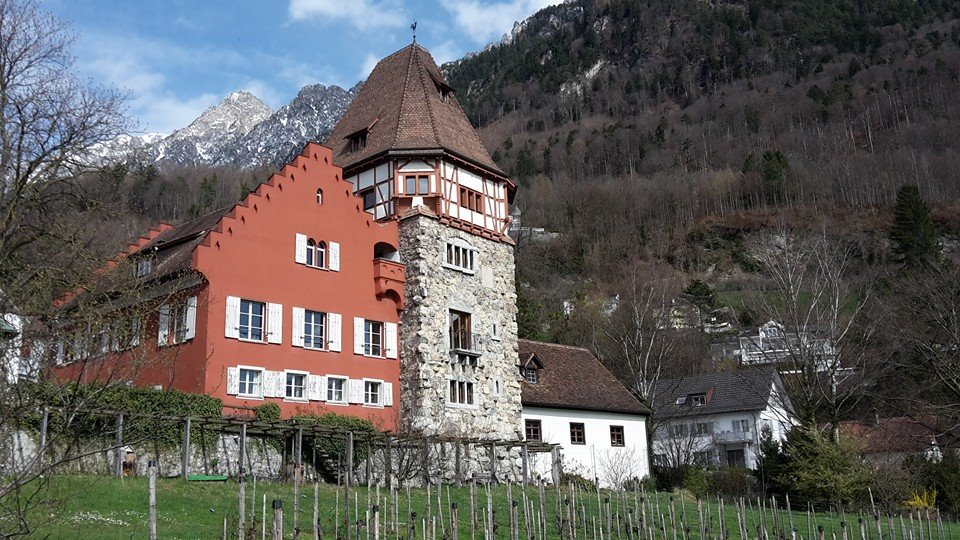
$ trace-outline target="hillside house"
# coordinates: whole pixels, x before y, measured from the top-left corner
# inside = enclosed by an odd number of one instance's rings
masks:
[[[650,412],[588,349],[526,340],[519,340],[519,368],[522,378],[522,413],[525,439],[561,445],[563,469],[599,481],[604,486],[618,486],[627,480],[646,477],[650,474],[647,433]],[[534,472],[545,478],[550,478],[550,463],[546,456],[536,456]]]
[[[655,428],[653,437],[654,463],[661,466],[674,467],[690,465],[756,468],[758,456],[758,446],[763,432],[767,430],[775,440],[784,441],[788,431],[796,422],[792,406],[787,396],[778,370],[774,366],[728,372],[714,373],[659,381],[654,387],[654,415]]]

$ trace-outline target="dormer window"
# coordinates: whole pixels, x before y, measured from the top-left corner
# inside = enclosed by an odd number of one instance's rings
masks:
[[[153,256],[148,256],[137,261],[136,272],[136,277],[142,277],[147,275],[151,273],[153,269]]]
[[[364,128],[347,136],[347,152],[355,152],[365,148],[367,142],[368,128]]]
[[[696,407],[704,406],[706,403],[706,394],[692,394],[690,397],[691,402],[691,406]]]
[[[440,98],[441,102],[446,102],[450,96],[453,92],[453,88],[445,82],[433,74],[431,72],[430,76],[433,81]]]
[[[521,361],[519,368],[520,368],[520,374],[527,383],[534,384],[538,384],[540,379],[539,372],[544,367],[540,360],[532,353],[525,361]]]

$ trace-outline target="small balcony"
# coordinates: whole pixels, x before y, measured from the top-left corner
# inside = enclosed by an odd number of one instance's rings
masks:
[[[451,353],[460,355],[477,356],[481,356],[482,336],[479,334],[464,332],[455,332],[451,331],[449,335],[450,339],[450,343]]]
[[[403,292],[405,277],[405,265],[399,262],[390,260],[383,258],[378,258],[373,260],[374,268],[375,292],[377,298],[389,297],[397,303],[397,311],[403,309],[404,298],[403,297]]]
[[[721,444],[744,443],[748,444],[753,442],[753,432],[731,431],[714,432],[714,441]]]

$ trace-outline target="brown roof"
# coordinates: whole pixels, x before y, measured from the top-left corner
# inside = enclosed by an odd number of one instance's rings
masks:
[[[525,340],[519,341],[519,362],[521,366],[529,364],[533,355],[542,365],[537,383],[522,382],[521,405],[640,414],[649,414],[649,409],[641,402],[588,350],[583,348]]]
[[[382,59],[376,66],[352,103],[323,144],[333,149],[334,164],[346,169],[372,158],[393,151],[445,151],[501,176],[506,175],[493,161],[456,99],[429,52],[419,45],[414,43]],[[358,151],[349,151],[348,136],[367,131],[366,145]],[[447,91],[447,99],[441,99],[441,90]]]

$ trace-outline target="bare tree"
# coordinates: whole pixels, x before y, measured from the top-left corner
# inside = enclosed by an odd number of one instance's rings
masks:
[[[830,424],[836,441],[839,436],[839,425],[842,415],[854,407],[866,394],[866,386],[877,375],[869,345],[877,326],[869,314],[873,296],[869,286],[854,286],[853,266],[855,254],[851,247],[824,232],[813,234],[780,229],[753,239],[749,249],[760,262],[771,286],[759,296],[764,314],[780,325],[779,345],[766,361],[780,364],[784,370],[787,391],[802,421],[809,426],[825,421]]]
[[[626,378],[631,388],[646,405],[653,407],[656,384],[662,377],[669,376],[672,369],[676,369],[674,354],[680,349],[682,332],[670,326],[670,313],[673,299],[679,295],[678,283],[663,268],[649,269],[634,267],[624,280],[614,306],[608,302],[601,308],[593,311],[592,317],[600,342],[594,347],[599,358]]]
[[[889,304],[889,320],[892,327],[891,334],[898,344],[894,354],[889,355],[891,365],[889,385],[891,391],[885,396],[895,409],[903,411],[928,424],[933,431],[949,437],[956,437],[960,424],[960,270],[955,266],[934,268],[903,277],[896,289],[897,295]]]

